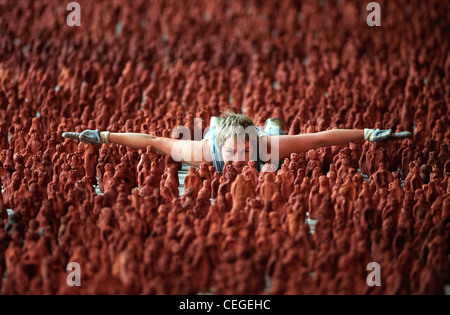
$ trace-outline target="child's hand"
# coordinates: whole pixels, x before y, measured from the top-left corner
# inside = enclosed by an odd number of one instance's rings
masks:
[[[412,137],[412,133],[407,131],[403,131],[398,133],[393,133],[390,138],[389,140],[394,140],[401,139],[410,138]]]
[[[405,131],[397,133],[393,133],[392,129],[387,130],[383,130],[377,129],[376,130],[370,129],[364,129],[364,139],[369,141],[382,143],[387,141],[407,138],[412,136],[412,132]]]
[[[85,143],[92,144],[96,144],[109,143],[109,132],[99,132],[99,130],[86,130],[81,133],[69,132],[63,132],[62,137],[81,141]]]
[[[63,132],[62,135],[63,138],[66,138],[74,140],[80,140],[79,137],[80,133],[74,132]]]

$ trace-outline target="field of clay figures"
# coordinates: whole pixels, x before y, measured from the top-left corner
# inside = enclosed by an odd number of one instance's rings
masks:
[[[450,114],[449,1],[381,1],[381,26],[367,25],[367,1],[346,0],[262,1],[193,0],[79,1],[79,16],[62,0],[0,0],[0,294],[414,294],[450,294],[450,210]],[[413,132],[412,138],[384,143],[362,141],[290,154],[277,172],[259,172],[251,162],[240,173],[226,164],[223,174],[206,165],[193,169],[151,149],[141,150],[114,144],[92,145],[62,137],[62,132],[92,130],[145,133],[160,137],[171,137],[173,128],[182,125],[194,130],[194,118],[202,118],[202,130],[208,126],[211,118],[228,109],[245,114],[261,127],[268,118],[281,118],[283,131],[289,135],[319,132],[334,128],[349,129],[377,128]],[[81,271],[80,285],[72,285],[68,276],[74,262]],[[372,285],[369,266],[378,266],[380,285]]]

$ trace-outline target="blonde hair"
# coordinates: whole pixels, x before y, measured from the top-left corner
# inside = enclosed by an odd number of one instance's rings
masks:
[[[239,138],[248,141],[252,135],[257,137],[257,132],[256,127],[253,121],[249,118],[242,114],[235,113],[229,109],[223,112],[218,123],[216,137],[217,135],[217,144],[220,149],[228,137],[229,138],[233,136],[235,139]]]

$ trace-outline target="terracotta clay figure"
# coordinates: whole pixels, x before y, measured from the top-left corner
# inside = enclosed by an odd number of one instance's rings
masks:
[[[112,182],[113,176],[114,178],[115,171],[112,165],[108,163],[105,166],[105,172],[103,176],[103,191],[108,191]]]
[[[431,169],[433,165],[438,165],[438,167],[442,169],[443,166],[438,157],[438,153],[435,151],[431,151],[429,154],[428,160],[426,164],[430,169]]]
[[[331,150],[331,147],[323,147],[321,151],[320,156],[319,156],[322,167],[322,173],[325,174],[329,171],[330,165],[331,164],[333,163],[333,158]]]
[[[230,192],[233,199],[233,206],[232,211],[244,210],[247,196],[248,197],[254,198],[254,191],[251,186],[250,182],[245,180],[243,174],[239,174],[236,179],[231,186]]]
[[[84,165],[85,175],[94,186],[96,183],[96,173],[95,164],[96,166],[98,156],[94,146],[88,146],[86,149],[84,156]]]
[[[261,186],[261,190],[260,192],[263,200],[266,201],[271,200],[274,195],[276,192],[280,192],[278,187],[276,183],[275,185],[274,179],[274,175],[271,173],[266,173],[264,176],[264,181],[262,185]]]
[[[306,167],[306,173],[309,177],[311,175],[313,170],[314,170],[317,166],[320,170],[322,166],[318,156],[317,155],[317,151],[315,150],[312,150],[308,151],[308,163]]]
[[[432,168],[431,172],[429,176],[430,183],[431,182],[435,180],[441,180],[442,178],[442,171],[440,170],[438,165],[433,165]]]
[[[148,159],[141,167],[139,171],[139,165],[138,168],[138,174],[137,178],[138,186],[140,187],[144,185],[144,182],[147,177],[151,175],[150,166],[150,162]],[[155,177],[154,175],[151,176]],[[159,167],[158,170],[159,172]]]
[[[219,188],[220,183],[221,173],[219,172],[215,172],[213,176],[213,178],[211,182],[211,194],[213,199],[215,199],[217,196]]]
[[[250,160],[248,163],[248,169],[244,171],[243,170],[244,175],[248,175],[249,176],[251,180],[253,185],[256,187],[258,183],[259,172],[258,171],[255,166],[255,161]]]
[[[385,169],[385,167],[384,163],[380,163],[378,169],[375,173],[371,175],[370,180],[374,182],[376,186],[377,189],[383,188],[387,188],[392,180],[393,180],[393,177],[391,173]]]
[[[412,139],[408,139],[406,143],[406,148],[402,151],[401,152],[401,159],[400,166],[402,177],[403,178],[405,179],[409,172],[409,164],[412,160],[413,161],[416,150],[416,147]],[[401,148],[399,151],[400,156],[400,152]]]
[[[179,194],[178,185],[179,187],[177,172],[178,174],[176,166],[171,166],[168,171],[168,175],[164,185],[169,191],[171,195],[172,198],[177,198]]]
[[[229,173],[227,173],[227,174],[220,177],[219,182],[218,194],[224,196],[230,191],[233,180],[232,175]]]
[[[403,202],[404,194],[403,189],[402,191],[400,179],[395,179],[393,182],[389,183],[388,192],[389,190],[389,197],[394,199],[397,200],[398,203],[402,203]]]
[[[211,181],[207,179],[203,180],[203,185],[198,194],[198,199],[208,199],[208,201],[211,196]]]
[[[387,163],[385,149],[378,144],[373,142],[372,147],[372,148],[368,150],[366,154],[367,168],[368,173],[370,176],[375,173],[378,168],[380,163],[383,162],[386,168],[389,168],[389,163]]]
[[[292,193],[294,189],[295,172],[294,174],[290,169],[286,169],[285,168],[284,173],[280,173],[281,183],[280,187],[281,189],[281,193],[284,199],[287,200]]]
[[[195,167],[191,166],[190,168],[189,166],[189,172],[184,179],[184,183],[185,189],[191,187],[193,190],[193,197],[196,198],[202,186],[202,179],[196,170]]]
[[[231,177],[233,182],[237,176],[237,174],[236,170],[233,166],[231,161],[225,163],[223,171],[223,174],[225,177],[228,173]]]
[[[360,157],[358,161],[359,168],[363,174],[368,174],[367,165],[367,159],[366,155],[368,150],[371,148],[372,144],[373,143],[366,141],[362,146],[362,151]]]
[[[414,135],[413,139],[419,149],[423,147],[427,137],[426,124],[421,121],[417,123],[417,126],[415,130],[414,131]]]
[[[362,154],[362,144],[354,142],[350,142],[352,143],[349,143],[350,155],[351,159],[353,162],[353,166],[354,168],[358,168],[359,164],[358,162]]]
[[[337,163],[336,165],[337,169],[337,177],[341,179],[348,175],[349,175],[349,171],[354,168],[353,167],[352,162],[348,155],[344,154],[342,154],[341,159],[340,159],[336,162],[340,162],[339,167]]]
[[[424,148],[423,148],[422,152],[425,157],[428,157],[429,153],[436,150],[436,146],[435,142],[432,138],[428,137],[427,137],[424,144]]]
[[[410,187],[411,191],[415,191],[420,188],[421,188],[424,183],[423,182],[422,178],[420,177],[420,173],[419,168],[418,168],[415,166],[414,165],[405,180],[405,184],[407,181]]]
[[[201,163],[200,166],[198,170],[198,173],[201,179],[204,180],[206,179],[211,180],[211,174],[209,170],[208,165],[205,163]]]

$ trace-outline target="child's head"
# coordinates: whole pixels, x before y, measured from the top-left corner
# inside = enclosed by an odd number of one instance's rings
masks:
[[[257,131],[255,125],[251,119],[242,114],[237,114],[227,110],[221,117],[217,127],[217,144],[224,162],[232,161],[235,168],[240,172],[250,159],[256,161],[257,145]]]

